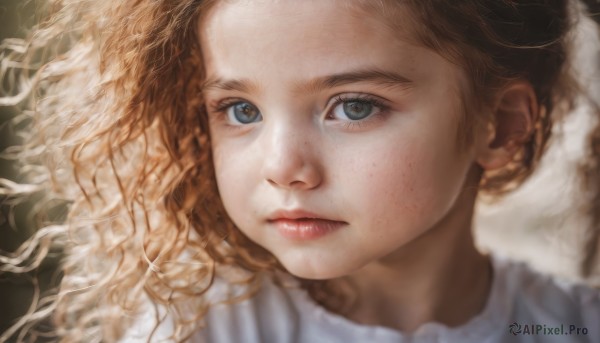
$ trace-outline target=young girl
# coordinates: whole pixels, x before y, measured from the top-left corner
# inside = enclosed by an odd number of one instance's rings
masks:
[[[27,46],[12,40],[5,47],[4,81],[21,87],[4,97],[5,104],[28,100],[35,128],[19,157],[32,165],[32,184],[50,186],[48,196],[66,201],[70,212],[64,224],[48,225],[38,233],[20,253],[5,259],[4,271],[23,271],[35,267],[51,240],[61,245],[65,254],[60,291],[34,305],[31,312],[0,338],[32,341],[49,334],[64,342],[164,341],[231,342],[600,342],[600,299],[598,291],[546,278],[517,263],[481,253],[474,245],[471,229],[474,204],[479,195],[499,195],[516,187],[532,173],[545,150],[553,124],[569,111],[585,89],[573,80],[569,44],[579,5],[565,0],[377,1],[352,0],[70,1],[63,0],[51,7],[51,19],[40,26]],[[592,133],[585,172],[592,226],[586,250],[584,274],[590,275],[598,242],[600,128]],[[41,68],[34,65],[48,46],[57,50]],[[50,315],[54,329],[46,333],[38,323]],[[5,181],[5,192],[20,193],[18,186]]]

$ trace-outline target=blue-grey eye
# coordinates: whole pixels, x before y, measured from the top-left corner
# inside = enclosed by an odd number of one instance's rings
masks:
[[[262,119],[260,112],[255,106],[247,102],[240,102],[230,106],[227,110],[227,114],[228,118],[232,123],[241,124],[247,124],[255,122]]]
[[[344,119],[347,118],[351,120],[361,120],[366,118],[372,114],[375,107],[371,102],[367,101],[346,101],[339,104],[334,108],[333,113],[336,117]]]

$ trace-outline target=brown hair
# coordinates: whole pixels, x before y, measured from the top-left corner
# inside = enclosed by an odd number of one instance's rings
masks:
[[[284,270],[274,256],[245,237],[227,217],[217,191],[200,85],[204,75],[196,29],[201,16],[217,0],[108,1],[54,0],[49,21],[42,23],[27,42],[14,41],[3,49],[8,59],[20,66],[2,69],[2,80],[20,80],[15,99],[5,95],[5,103],[15,103],[34,95],[34,90],[44,95],[26,103],[37,126],[18,155],[26,164],[46,166],[37,170],[34,182],[48,189],[50,198],[65,199],[69,204],[68,222],[37,234],[32,240],[35,245],[51,239],[66,245],[61,290],[1,338],[20,332],[20,338],[37,339],[29,324],[52,313],[57,333],[64,340],[112,341],[124,333],[123,313],[132,313],[145,296],[168,309],[173,315],[176,326],[174,339],[185,340],[211,305],[201,299],[221,270],[238,268],[237,282],[255,284],[259,273]],[[510,80],[525,79],[532,83],[542,110],[535,134],[508,168],[484,176],[480,188],[487,193],[501,193],[516,186],[530,175],[546,146],[553,121],[573,106],[576,87],[568,69],[569,32],[572,22],[567,1],[534,0],[522,1],[494,0],[461,1],[405,0],[421,24],[416,27],[417,38],[424,44],[465,68],[470,76],[469,99],[479,99],[481,107],[487,105],[494,91]],[[331,281],[302,281],[303,285],[315,299],[333,311],[340,311],[345,302],[338,297],[340,287]],[[63,38],[67,32],[73,39],[65,50],[51,57],[42,68],[35,68],[36,57]],[[590,184],[598,180],[598,132],[596,128],[586,174]],[[34,268],[37,262],[24,262],[16,255],[6,262],[18,272]],[[19,193],[18,186],[7,187],[9,192]],[[595,182],[596,209],[600,192]],[[395,2],[381,1],[381,7]]]
[[[589,215],[591,220],[589,229],[587,230],[586,241],[583,251],[583,258],[581,262],[581,273],[585,276],[590,276],[598,266],[598,259],[600,252],[600,109],[597,101],[592,101],[597,117],[596,125],[589,134],[588,141],[586,159],[581,163],[580,170],[582,177],[582,188],[588,191],[585,193],[589,198],[588,206],[583,209],[585,214]],[[587,6],[591,17],[596,23],[600,25],[600,2],[593,0],[582,0]]]
[[[552,119],[572,108],[576,84],[572,79],[567,63],[569,44],[568,35],[572,22],[567,1],[534,1],[484,0],[451,2],[433,1],[412,1],[411,6],[419,21],[428,25],[417,25],[417,35],[424,44],[457,63],[468,72],[470,88],[467,92],[471,107],[478,109],[491,105],[497,90],[513,80],[528,80],[532,85],[542,110],[535,125],[536,131],[529,141],[524,144],[521,153],[516,155],[514,163],[499,171],[485,174],[480,186],[482,190],[489,193],[502,193],[516,187],[530,175],[543,152],[551,133]],[[473,120],[476,115],[471,114],[467,120]],[[564,106],[555,111],[555,106]]]

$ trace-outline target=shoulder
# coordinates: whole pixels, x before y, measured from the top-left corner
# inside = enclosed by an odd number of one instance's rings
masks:
[[[144,297],[135,317],[127,320],[133,319],[133,324],[126,329],[124,336],[118,341],[123,343],[148,342],[169,342],[173,340],[173,334],[177,332],[175,317],[194,318],[199,315],[200,319],[192,323],[193,329],[191,341],[199,343],[206,342],[287,342],[287,339],[282,339],[282,334],[289,335],[293,334],[298,315],[289,295],[285,290],[277,286],[266,276],[258,275],[255,283],[249,284],[231,282],[228,277],[215,276],[209,289],[203,295],[190,299],[176,310],[170,309],[166,306],[154,303],[148,296]],[[177,317],[172,311],[177,311]]]
[[[197,342],[246,342],[250,343],[259,342],[296,342],[304,326],[307,317],[304,306],[299,306],[299,296],[302,292],[294,283],[281,286],[275,283],[270,275],[261,275],[255,292],[249,293],[247,288],[240,292],[239,286],[234,286],[219,281],[210,293],[211,304],[204,318],[202,327],[194,335],[192,341]],[[233,302],[225,299],[231,299],[233,294]]]
[[[499,286],[508,298],[506,303],[508,316],[507,320],[517,328],[521,327],[523,331],[531,332],[542,337],[557,332],[564,336],[577,335],[576,341],[585,342],[600,342],[600,290],[589,287],[585,285],[536,272],[523,263],[512,262],[498,257],[495,262],[497,275],[501,280]]]
[[[203,315],[202,319],[195,324],[196,328],[190,338],[193,343],[218,342],[222,343],[233,342],[292,342],[297,334],[299,319],[299,313],[289,292],[284,288],[278,286],[267,276],[259,276],[254,288],[250,285],[232,284],[224,278],[216,277],[211,286],[201,299],[189,300],[195,304],[187,304],[190,310],[188,314],[195,315],[199,304],[208,305],[207,310]],[[167,342],[172,341],[172,336],[175,332],[174,317],[165,307],[155,304],[149,299],[145,299],[132,326],[127,329],[125,335],[118,341],[123,343],[148,342]]]
[[[242,301],[230,304],[223,303],[212,305],[207,314],[204,329],[198,331],[191,341],[198,342],[214,342],[225,343],[242,342],[249,343],[272,342],[284,343],[289,342],[378,342],[382,343],[395,342],[408,342],[403,334],[389,328],[357,324],[339,315],[330,312],[312,300],[307,292],[299,287],[298,282],[292,277],[287,277],[280,275],[279,283],[274,282],[271,276],[262,276],[259,290],[252,297]],[[410,337],[408,341],[414,342]]]
[[[202,329],[198,330],[194,337],[193,342],[274,342],[291,342],[298,330],[300,319],[300,315],[289,291],[276,285],[266,276],[261,276],[257,290],[249,297],[244,295],[248,290],[240,292],[239,287],[217,282],[214,291],[209,295],[212,300],[209,309],[204,318],[204,324]],[[237,296],[242,295],[239,300],[227,301],[231,296],[224,297],[225,294]]]

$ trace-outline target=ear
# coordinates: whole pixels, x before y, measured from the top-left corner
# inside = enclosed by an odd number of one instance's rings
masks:
[[[529,82],[519,81],[505,86],[498,95],[496,103],[492,110],[493,117],[492,121],[487,123],[483,136],[479,139],[477,161],[484,170],[492,170],[500,168],[512,161],[515,154],[519,151],[520,147],[529,140],[534,131],[534,123],[536,122],[539,109],[534,89]]]

